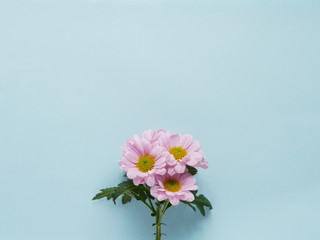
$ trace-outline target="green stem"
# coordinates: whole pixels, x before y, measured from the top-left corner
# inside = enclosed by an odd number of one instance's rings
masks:
[[[141,200],[151,211],[152,213],[156,213],[154,208],[152,205],[152,207],[146,202],[142,200]]]
[[[162,225],[161,221],[164,214],[167,209],[167,208],[169,204],[169,200],[167,200],[163,208],[164,209],[161,209],[162,207],[161,203],[158,201],[157,200],[158,205],[157,203],[156,216],[156,240],[161,240],[161,223]]]
[[[154,207],[150,198],[149,197],[148,195],[148,200],[150,205],[152,208],[154,213],[156,213],[156,211]]]
[[[158,201],[157,200],[158,205],[157,203],[156,216],[156,240],[161,240],[161,217],[160,219],[161,213],[161,203]]]
[[[169,200],[168,198],[163,209],[161,217],[162,219],[162,217],[166,211],[169,204]],[[161,220],[161,219],[160,218],[160,220]]]
[[[152,204],[152,202],[150,202],[150,205],[145,201],[141,199],[140,198],[141,202],[142,202],[150,209],[153,214],[157,213],[156,212]],[[138,194],[132,194],[135,196],[140,197],[136,195]]]

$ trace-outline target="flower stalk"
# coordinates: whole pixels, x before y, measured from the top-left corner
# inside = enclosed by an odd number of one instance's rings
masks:
[[[164,223],[161,223],[162,218],[167,209],[169,205],[169,200],[166,200],[165,204],[164,202],[164,206],[162,210],[162,205],[158,200],[157,202],[156,217],[155,215],[156,220],[156,224],[155,222],[156,228],[156,240],[161,240],[161,236],[164,234],[161,231],[161,225]]]

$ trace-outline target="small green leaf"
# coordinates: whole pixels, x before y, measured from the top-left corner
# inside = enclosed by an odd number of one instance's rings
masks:
[[[141,186],[135,186],[132,181],[133,180],[127,180],[122,182],[116,187],[101,189],[101,193],[99,193],[92,199],[95,200],[100,199],[106,197],[109,201],[112,197],[114,203],[116,204],[116,199],[122,195],[124,195],[124,197],[122,200],[122,201],[124,204],[128,202],[130,202],[132,197],[136,197],[135,191],[138,191],[138,189],[141,189]]]
[[[205,211],[203,205],[196,203],[194,203],[199,210],[202,215],[205,216]]]
[[[196,197],[197,202],[198,202],[209,208],[211,211],[212,207],[212,206],[209,200],[202,194],[200,194],[200,195]]]
[[[112,196],[114,203],[116,203],[116,199],[120,196],[126,194],[130,196],[131,198],[133,197],[137,199],[138,200],[144,201],[146,200],[148,195],[146,194],[151,190],[147,189],[144,185],[139,185],[137,186],[133,184],[132,180],[127,180],[117,185],[119,186],[114,189],[114,192]]]
[[[112,196],[113,201],[116,205],[116,199],[120,196],[124,194],[129,193],[130,195],[130,191],[136,187],[138,187],[133,184],[132,180],[129,180],[125,181],[121,182],[123,183],[118,184],[118,187],[116,187]]]
[[[164,223],[160,223],[159,225],[162,226],[160,225],[168,226]],[[152,226],[156,226],[157,224],[158,223],[153,223]]]
[[[199,210],[202,215],[205,216],[205,212],[204,207],[208,207],[210,211],[212,208],[212,206],[210,202],[205,196],[201,194],[202,195],[196,196],[195,197],[195,198],[193,202],[190,203],[193,204],[199,209]]]
[[[197,191],[192,191],[195,197],[194,201],[190,202],[182,201],[181,202],[187,205],[195,211],[196,211],[196,207],[195,209],[196,206],[200,212],[204,217],[205,215],[205,207],[209,208],[210,211],[212,208],[212,206],[209,200],[202,194],[201,194],[198,196],[196,195]]]
[[[132,197],[127,194],[124,194],[122,197],[122,204],[125,204],[131,201],[132,198],[130,198]]]
[[[118,187],[125,188],[127,188],[135,186],[132,181],[133,180],[127,180],[125,181],[124,181],[118,184]]]
[[[187,166],[189,165],[185,166],[187,167],[188,171],[191,175],[196,175],[198,171],[197,169],[191,166]]]
[[[147,198],[147,196],[145,188],[144,189],[143,185],[138,185],[140,186],[135,186],[135,187],[131,189],[131,191],[134,195],[134,197],[138,200],[140,200],[145,201]]]
[[[95,200],[100,199],[105,197],[109,200],[111,199],[113,194],[115,190],[115,188],[113,187],[111,188],[101,189],[101,191],[100,189],[101,193],[96,194],[94,198],[91,200]]]

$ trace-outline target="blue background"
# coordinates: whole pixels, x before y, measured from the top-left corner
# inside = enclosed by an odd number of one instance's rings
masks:
[[[78,240],[129,239],[150,240],[154,231],[152,226],[153,220],[146,207],[139,203],[115,206],[109,201],[90,201],[94,194],[102,188],[115,185],[121,180],[122,173],[117,162],[121,159],[120,147],[127,138],[146,129],[165,129],[174,132],[191,134],[200,141],[210,165],[209,170],[201,170],[198,176],[199,190],[213,202],[214,210],[205,218],[184,206],[172,207],[165,216],[167,240],[258,240],[301,240],[319,240],[320,156],[319,140],[320,134],[320,29],[320,4],[316,1],[229,1],[147,0],[25,1],[1,0],[0,5],[0,171],[0,240]]]

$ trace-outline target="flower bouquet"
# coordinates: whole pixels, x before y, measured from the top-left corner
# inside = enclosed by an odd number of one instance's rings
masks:
[[[121,169],[126,172],[126,180],[114,187],[103,189],[92,199],[95,200],[103,198],[112,199],[115,204],[117,199],[122,195],[122,204],[126,204],[133,199],[140,201],[148,207],[151,212],[151,216],[155,217],[155,222],[153,225],[156,229],[155,235],[157,240],[160,240],[163,233],[161,232],[162,218],[166,211],[172,206],[178,205],[180,203],[186,204],[194,210],[198,209],[203,216],[205,216],[205,207],[212,209],[210,201],[203,195],[197,193],[198,187],[196,181],[197,167],[208,169],[208,162],[204,159],[204,154],[200,149],[200,142],[194,141],[191,135],[172,134],[171,132],[160,130],[156,131],[148,130],[143,133],[142,137],[137,135],[127,140],[122,148],[122,159],[119,163]]]

